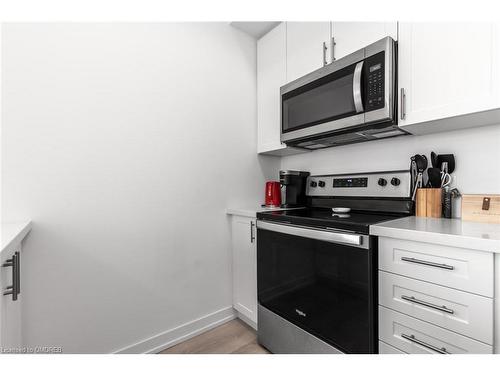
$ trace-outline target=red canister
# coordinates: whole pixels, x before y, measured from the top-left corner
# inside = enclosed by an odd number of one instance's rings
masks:
[[[279,207],[281,204],[281,193],[280,182],[274,181],[268,181],[267,183],[266,181],[265,201],[265,205],[268,207]]]

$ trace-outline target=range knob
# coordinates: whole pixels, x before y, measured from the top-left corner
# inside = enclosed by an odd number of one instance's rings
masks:
[[[316,187],[317,186],[317,182],[315,181],[311,181],[310,184],[311,187]]]
[[[378,185],[381,186],[386,186],[387,184],[387,180],[383,178],[379,178],[378,181]]]
[[[324,186],[325,188],[326,183],[325,185],[325,181],[319,181],[319,187],[323,188]]]
[[[396,186],[400,185],[401,182],[400,179],[399,179],[395,177],[394,176],[391,180],[391,185]]]

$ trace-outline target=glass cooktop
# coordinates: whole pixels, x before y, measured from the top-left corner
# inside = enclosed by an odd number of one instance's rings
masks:
[[[275,221],[297,225],[337,229],[353,231],[368,234],[369,232],[369,226],[378,223],[399,218],[402,215],[383,213],[374,213],[363,211],[354,211],[344,214],[338,214],[333,212],[331,208],[305,208],[299,209],[265,212],[261,212],[257,214],[257,218],[263,220]]]

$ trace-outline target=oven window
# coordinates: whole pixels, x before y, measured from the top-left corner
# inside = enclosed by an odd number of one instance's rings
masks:
[[[353,95],[353,85],[354,65],[353,65],[291,92],[283,95],[282,100],[282,130],[285,132],[296,130],[321,123],[349,116],[356,114]]]
[[[258,300],[261,305],[326,342],[347,353],[370,353],[375,351],[374,323],[376,302],[373,293],[375,285],[373,279],[374,271],[371,262],[372,252],[368,250],[259,229],[258,236],[257,262],[258,266]]]

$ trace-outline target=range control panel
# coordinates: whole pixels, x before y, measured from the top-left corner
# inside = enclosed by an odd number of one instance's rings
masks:
[[[306,194],[309,196],[331,196],[346,197],[344,196],[406,198],[410,197],[411,181],[410,172],[407,170],[400,171],[378,172],[373,172],[361,174],[323,175],[308,177]]]
[[[366,177],[363,177],[359,178],[334,178],[333,181],[333,187],[339,188],[342,187],[367,187],[368,185],[368,178]]]

